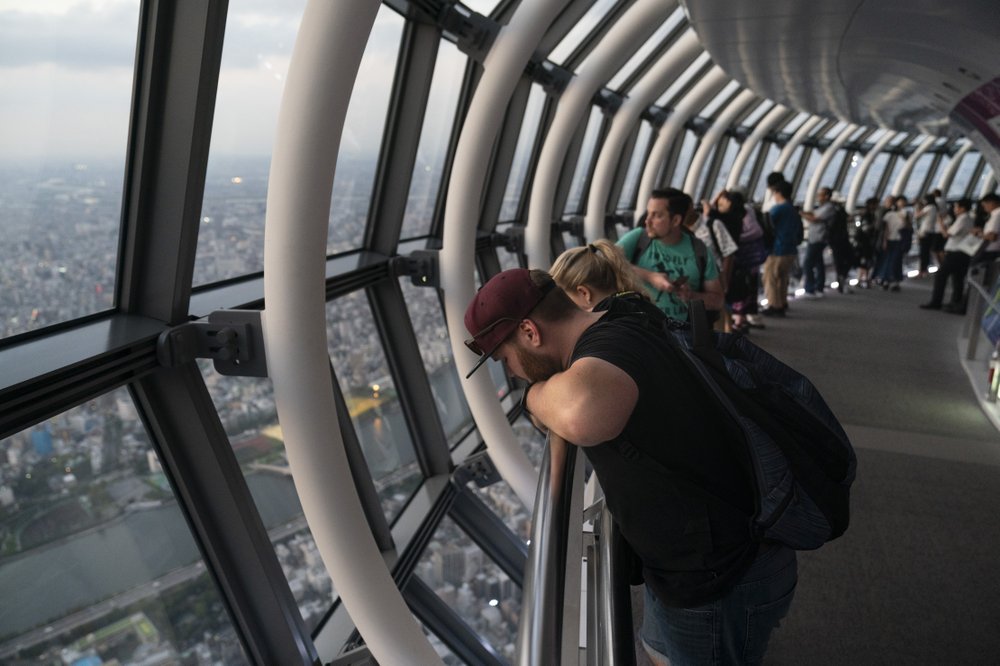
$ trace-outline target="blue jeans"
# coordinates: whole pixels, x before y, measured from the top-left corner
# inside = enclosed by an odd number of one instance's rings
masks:
[[[797,579],[797,563],[795,551],[782,545],[766,545],[749,570],[726,597],[700,607],[680,609],[663,606],[647,586],[641,636],[644,646],[653,658],[673,666],[696,666],[742,664],[761,664],[766,651],[770,635],[787,613],[793,597]]]
[[[803,267],[805,282],[804,288],[807,293],[814,293],[823,291],[825,284],[825,269],[823,253],[827,243],[822,242],[818,243],[808,243],[805,256],[803,263]]]

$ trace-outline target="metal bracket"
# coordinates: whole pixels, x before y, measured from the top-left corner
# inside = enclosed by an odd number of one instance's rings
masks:
[[[477,62],[483,63],[500,29],[500,25],[488,17],[473,11],[457,3],[453,3],[442,10],[438,18],[438,24],[442,31],[454,36],[459,50],[467,55]]]
[[[455,483],[462,487],[470,480],[474,481],[481,488],[489,486],[501,480],[501,477],[487,451],[481,451],[470,456],[459,466],[455,470],[452,478]]]
[[[331,661],[327,662],[326,666],[378,666],[368,647],[363,645],[335,658]]]
[[[390,269],[394,277],[405,275],[410,277],[412,285],[426,287],[440,287],[440,281],[438,267],[438,250],[417,250],[405,256],[395,256],[390,261]]]
[[[508,251],[512,253],[523,253],[524,249],[524,226],[519,224],[512,224],[501,233],[497,233],[493,235],[494,243],[494,247],[503,247]]]
[[[604,88],[595,93],[593,100],[594,104],[603,110],[607,114],[614,114],[624,103],[625,97],[610,89]]]
[[[641,113],[641,118],[648,121],[654,129],[658,129],[662,127],[670,116],[672,114],[667,109],[655,106],[651,106]]]
[[[558,97],[565,89],[573,77],[572,72],[547,60],[540,60],[532,59],[526,68],[526,72],[534,82],[540,84],[547,94]]]
[[[199,358],[211,358],[217,371],[222,375],[237,376],[266,377],[267,371],[260,312],[255,310],[220,310],[211,313],[205,321],[188,322],[161,333],[157,342],[157,359],[163,367],[175,367]]]
[[[585,219],[583,216],[575,215],[559,221],[554,225],[559,232],[567,232],[579,238],[583,237],[584,233],[584,223]]]

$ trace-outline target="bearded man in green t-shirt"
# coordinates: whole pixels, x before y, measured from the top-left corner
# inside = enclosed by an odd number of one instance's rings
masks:
[[[645,227],[631,230],[618,241],[626,256],[631,259],[636,276],[643,282],[653,301],[668,317],[688,321],[688,302],[695,299],[702,300],[707,311],[721,311],[724,303],[724,294],[715,261],[699,261],[694,244],[701,242],[685,231],[685,221],[689,216],[698,214],[690,197],[679,190],[653,190],[647,205]],[[643,235],[651,239],[647,246],[637,255],[636,251]]]

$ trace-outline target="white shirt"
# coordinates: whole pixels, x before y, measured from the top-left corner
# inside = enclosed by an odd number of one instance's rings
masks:
[[[962,212],[947,229],[947,240],[944,247],[944,251],[962,251],[961,246],[961,241],[964,236],[968,234],[973,225],[973,221],[967,212]]]
[[[937,228],[936,224],[938,213],[936,206],[932,205],[925,205],[920,211],[918,215],[919,222],[917,231],[919,237],[924,237],[935,232]]]
[[[738,250],[738,245],[732,238],[722,221],[717,219],[710,220],[718,243],[718,251],[712,237],[712,233],[704,216],[703,215],[692,229],[693,234],[707,246],[714,258],[717,266],[721,271],[723,258],[730,256]]]
[[[989,252],[1000,251],[1000,205],[991,212],[987,222],[984,226],[983,231],[984,235],[992,232],[998,234],[997,239],[988,244],[983,250]]]
[[[906,224],[905,214],[899,211],[891,210],[884,215],[883,220],[885,226],[886,240],[891,241],[896,241],[901,240],[900,231]]]

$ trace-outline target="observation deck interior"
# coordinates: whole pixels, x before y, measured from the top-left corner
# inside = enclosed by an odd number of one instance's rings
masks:
[[[562,250],[629,230],[655,187],[680,187],[698,200],[737,186],[762,205],[769,171],[785,173],[796,205],[810,211],[820,187],[830,187],[854,216],[868,199],[902,194],[912,201],[938,187],[950,202],[996,192],[1000,161],[1000,85],[995,2],[631,0],[296,0],[271,3],[218,0],[63,0],[0,2],[0,400],[0,663],[93,664],[515,664],[523,617],[534,495],[545,442],[517,405],[523,387],[496,363],[464,380],[476,359],[463,345],[462,308],[480,284],[506,267],[547,268]],[[767,664],[985,663],[1000,653],[1000,435],[1000,409],[984,397],[990,350],[975,297],[965,318],[921,310],[934,275],[907,279],[899,293],[860,289],[814,301],[793,298],[790,314],[750,333],[754,341],[813,380],[850,434],[860,459],[847,535],[800,558],[800,582],[791,613],[773,637]],[[997,283],[980,286],[995,303]]]

